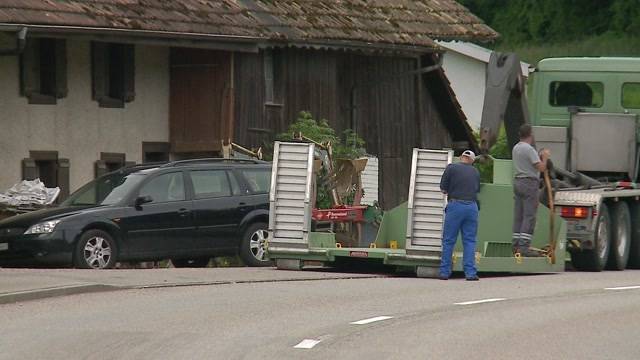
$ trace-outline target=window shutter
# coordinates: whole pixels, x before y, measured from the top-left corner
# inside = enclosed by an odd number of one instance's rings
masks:
[[[69,170],[70,164],[69,159],[58,158],[57,177],[57,184],[60,189],[60,193],[58,197],[58,202],[59,202],[65,199],[69,196],[70,178],[70,174]]]
[[[63,39],[56,39],[55,42],[55,61],[56,67],[55,72],[56,80],[56,98],[60,99],[66,97],[68,93],[67,78],[67,64],[66,41]]]
[[[104,100],[107,96],[108,74],[108,43],[94,42],[92,44],[92,79],[93,83],[92,90],[93,99],[99,102]]]
[[[27,43],[21,58],[21,94],[28,98],[39,92],[40,74],[39,68],[40,64],[39,53],[39,39],[30,39]]]
[[[31,158],[26,158],[22,160],[22,179],[25,180],[33,180],[39,177],[38,170],[35,160]]]
[[[108,168],[105,160],[97,160],[95,163],[95,178],[97,178],[107,173],[108,173]]]
[[[135,46],[128,44],[123,46],[124,74],[124,102],[132,102],[135,98]]]

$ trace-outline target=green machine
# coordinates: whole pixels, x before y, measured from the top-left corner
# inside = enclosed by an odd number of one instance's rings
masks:
[[[315,178],[313,168],[315,149],[314,144],[277,142],[275,146],[270,197],[270,211],[268,256],[274,260],[278,269],[302,269],[307,262],[320,262],[330,266],[337,261],[366,260],[390,266],[413,269],[419,277],[436,277],[440,260],[443,213],[446,202],[439,188],[439,180],[445,168],[453,159],[453,152],[446,151],[414,149],[413,156],[408,201],[391,210],[385,211],[376,233],[364,232],[357,246],[345,246],[336,239],[336,233],[331,231],[312,231]],[[551,228],[549,209],[541,205],[538,210],[538,219],[532,246],[539,248],[554,248],[555,256],[528,258],[513,256],[511,243],[513,211],[513,194],[511,184],[511,161],[499,161],[494,164],[494,184],[482,184],[479,199],[481,204],[476,259],[478,270],[484,272],[543,273],[564,271],[565,261],[566,223],[555,214]],[[454,253],[454,271],[462,271],[462,248],[459,240]]]

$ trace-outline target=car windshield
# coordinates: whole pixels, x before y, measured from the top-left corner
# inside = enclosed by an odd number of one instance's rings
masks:
[[[98,178],[87,184],[75,192],[65,201],[60,205],[65,206],[109,205],[117,203],[130,193],[131,190],[145,178],[145,174],[139,173],[125,174],[119,173],[115,173]]]

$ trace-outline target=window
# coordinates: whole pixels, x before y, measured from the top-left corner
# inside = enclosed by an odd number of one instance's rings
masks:
[[[191,177],[194,189],[195,198],[199,199],[231,196],[231,191],[228,178],[225,170],[203,170],[201,171],[191,171]]]
[[[134,79],[135,75],[135,49],[133,45],[95,42],[92,45],[92,67],[93,89],[93,99],[99,102],[100,107],[123,108],[125,103],[133,101],[135,97]]]
[[[45,38],[35,38],[29,40],[21,57],[20,67],[21,77],[21,94],[27,98],[30,104],[56,104],[57,99],[63,98],[67,96],[66,63],[66,40]]]
[[[239,195],[241,194],[241,190],[238,182],[235,175],[232,173],[228,173],[229,178],[233,195]]]
[[[622,89],[622,106],[625,108],[631,108],[636,109],[640,108],[640,83],[624,83]]]
[[[253,193],[269,193],[270,189],[271,171],[267,169],[247,169],[241,171],[247,182],[250,189]]]
[[[565,82],[555,81],[550,83],[549,100],[550,106],[560,107],[577,106],[597,108],[603,106],[604,94],[604,87],[602,83],[594,82]]]
[[[95,176],[96,178],[108,173],[115,171],[125,166],[133,163],[125,161],[126,157],[125,153],[108,153],[102,152],[100,160],[95,162]]]
[[[57,201],[65,200],[69,193],[69,160],[58,158],[58,151],[30,151],[30,157],[22,160],[22,179],[29,180],[39,179],[44,183],[46,187],[51,188],[60,187],[60,192]]]
[[[62,205],[67,206],[106,205],[118,203],[128,195],[139,183],[145,179],[145,175],[135,173],[126,175],[120,173],[116,173],[108,176],[97,179],[87,184],[72,194]]]
[[[170,157],[169,158],[170,148],[170,144],[166,142],[142,142],[143,163],[156,162],[164,162],[169,161]]]
[[[144,185],[140,191],[139,196],[150,196],[153,201],[151,203],[159,203],[185,200],[185,194],[183,176],[182,172],[177,172],[173,173],[170,173],[157,176]]]

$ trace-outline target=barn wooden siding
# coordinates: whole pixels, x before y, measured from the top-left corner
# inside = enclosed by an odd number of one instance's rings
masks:
[[[418,59],[386,56],[369,56],[346,52],[298,49],[273,49],[274,65],[274,101],[265,105],[264,51],[257,54],[235,54],[235,72],[236,80],[234,141],[250,146],[256,146],[272,141],[275,134],[285,131],[287,126],[296,119],[299,111],[310,111],[316,119],[326,119],[339,132],[353,127],[351,112],[351,90],[356,87],[355,127],[359,135],[367,142],[367,151],[380,159],[379,198],[383,207],[390,208],[407,200],[412,147],[439,148],[451,146],[451,137],[432,93],[434,89],[426,85],[426,77],[404,74],[417,68]]]

